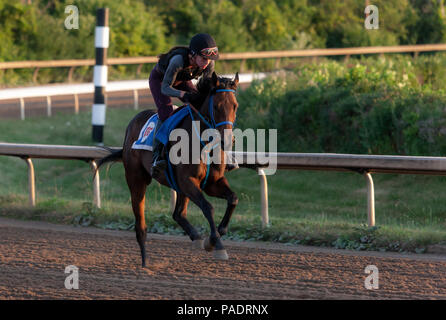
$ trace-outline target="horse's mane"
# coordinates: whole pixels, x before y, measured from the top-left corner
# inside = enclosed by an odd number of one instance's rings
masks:
[[[220,89],[230,88],[234,86],[235,84],[233,80],[229,78],[222,77],[218,77],[219,82],[219,86],[216,88],[213,87],[213,82],[212,78],[208,77],[202,77],[197,84],[197,88],[198,92],[193,101],[195,106],[201,106],[204,102],[207,97],[213,90]]]
[[[197,88],[200,94],[209,94],[210,90],[213,89],[212,86],[212,78],[208,77],[202,77],[197,84]],[[218,77],[219,83],[218,89],[222,89],[231,87],[235,85],[234,81],[232,79],[223,77]]]
[[[205,98],[209,93],[212,88],[212,79],[208,77],[201,77],[196,86],[198,91],[199,96],[201,96]]]

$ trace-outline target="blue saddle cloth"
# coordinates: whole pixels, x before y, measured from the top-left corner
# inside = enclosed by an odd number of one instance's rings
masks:
[[[153,139],[154,129],[158,120],[158,114],[154,114],[153,116],[149,118],[146,123],[141,130],[139,135],[138,140],[135,141],[132,146],[132,149],[142,149],[146,150],[153,151]]]
[[[179,109],[168,118],[162,125],[159,129],[157,133],[156,137],[162,144],[166,145],[169,140],[169,136],[171,131],[175,129],[178,124],[189,114],[190,107],[186,106]],[[142,149],[146,150],[153,151],[153,139],[154,129],[158,121],[158,114],[154,114],[146,123],[141,130],[138,139],[132,144],[132,149]]]
[[[162,144],[166,145],[169,140],[169,135],[186,116],[190,115],[193,121],[192,112],[190,106],[186,105],[177,110],[162,124],[157,133],[156,137]],[[138,140],[133,143],[132,148],[135,149],[143,149],[153,151],[153,139],[154,129],[158,120],[158,114],[155,114],[148,120],[141,130]],[[165,175],[171,188],[180,193],[176,180],[168,154],[167,155],[167,168],[165,171]],[[203,189],[207,181],[210,168],[209,169],[210,164],[208,161],[205,180],[202,182],[201,187]]]
[[[189,115],[190,106],[188,105],[180,108],[176,111],[168,118],[167,118],[159,129],[157,133],[156,138],[158,140],[165,145],[166,145],[169,140],[169,136],[170,134],[178,125],[185,117]]]

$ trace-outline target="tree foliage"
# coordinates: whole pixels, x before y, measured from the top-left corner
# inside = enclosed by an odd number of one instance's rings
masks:
[[[444,107],[446,100],[443,87],[446,80],[445,67],[446,55],[439,55],[418,57],[415,64],[408,56],[397,56],[392,59],[371,59],[352,60],[348,64],[332,61],[299,66],[292,72],[285,72],[271,76],[265,80],[253,82],[249,88],[239,93],[238,102],[243,107],[238,109],[238,125],[242,128],[277,128],[279,133],[278,147],[280,151],[390,154],[438,156],[446,154],[446,111]]]
[[[446,35],[444,0],[376,0],[372,3],[379,8],[379,30],[368,30],[364,28],[364,11],[367,1],[349,0],[342,1],[322,0],[128,0],[79,0],[74,3],[79,9],[80,29],[68,30],[63,26],[67,16],[63,9],[73,1],[61,0],[24,1],[20,0],[0,0],[0,61],[44,59],[94,58],[94,29],[96,8],[109,7],[111,33],[109,56],[129,56],[156,55],[178,44],[187,44],[192,35],[199,32],[207,32],[213,34],[222,52],[233,52],[355,46],[388,45],[444,42]]]

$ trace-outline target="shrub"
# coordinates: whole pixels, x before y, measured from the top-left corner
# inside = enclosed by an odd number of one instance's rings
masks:
[[[349,68],[339,63],[331,62],[317,66],[305,66],[292,72],[275,75],[263,81],[257,81],[249,88],[239,94],[239,125],[243,128],[278,128],[278,147],[280,151],[303,152],[318,152],[392,154],[413,155],[441,155],[446,153],[446,130],[445,109],[446,97],[442,90],[433,91],[430,85],[420,85],[415,79],[413,66],[401,63],[395,65],[408,67],[407,73],[398,72],[393,68],[389,68],[388,61],[383,61],[375,65],[369,66],[357,64]]]

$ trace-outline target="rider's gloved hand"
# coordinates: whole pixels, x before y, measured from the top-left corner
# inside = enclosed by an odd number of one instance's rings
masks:
[[[183,100],[184,102],[188,102],[190,103],[194,98],[194,93],[186,92],[183,96]]]

